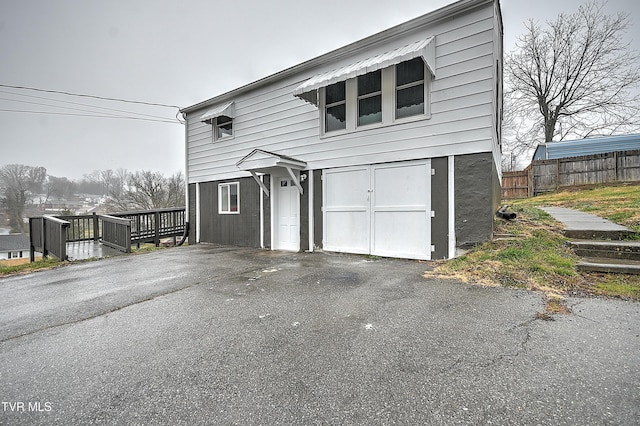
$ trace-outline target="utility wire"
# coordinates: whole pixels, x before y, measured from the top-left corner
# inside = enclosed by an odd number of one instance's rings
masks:
[[[0,93],[2,93],[32,98],[45,100],[53,102],[64,103],[73,105],[84,106],[95,109],[118,112],[118,113],[131,114],[158,119],[166,119],[166,117],[157,116],[148,114],[105,107],[91,105],[82,103],[60,100],[45,97],[30,95],[2,90],[0,90]],[[32,102],[16,99],[4,98],[0,98],[2,100],[17,102],[27,103],[45,106],[50,106],[54,108],[63,108],[88,112],[97,112],[93,111],[80,109],[63,106],[41,103]]]
[[[89,117],[102,118],[125,119],[146,121],[159,122],[169,123],[174,124],[182,124],[182,123],[171,120],[154,119],[139,117],[122,116],[112,115],[85,114],[70,113],[43,111],[22,110],[4,109],[0,109],[0,112],[30,113],[37,114],[55,115]]]
[[[69,96],[74,96],[113,101],[152,106],[156,106],[170,108],[175,108],[179,110],[181,107],[175,105],[171,105],[165,104],[148,102],[107,97],[85,94],[81,94],[63,91],[52,90],[23,86],[19,86],[3,84],[0,84],[0,87],[12,88],[15,89],[28,90],[40,92],[61,94]]]

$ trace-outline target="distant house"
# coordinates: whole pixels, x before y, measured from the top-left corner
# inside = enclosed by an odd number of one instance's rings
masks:
[[[588,155],[623,151],[640,150],[640,134],[624,135],[597,137],[573,140],[556,141],[539,144],[534,153],[533,160],[544,160],[566,158]]]
[[[28,258],[30,255],[30,240],[28,234],[9,234],[7,235],[0,235],[0,260],[6,259],[23,258]]]
[[[462,0],[344,47],[182,110],[186,123],[186,176],[188,184],[188,212],[191,225],[190,242],[205,242],[295,251],[320,249],[332,251],[418,259],[451,258],[458,248],[484,241],[492,236],[494,212],[500,198],[500,179],[503,47],[503,32],[499,0]]]

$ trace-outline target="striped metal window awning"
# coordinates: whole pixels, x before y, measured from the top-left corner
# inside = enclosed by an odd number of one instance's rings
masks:
[[[230,103],[222,104],[210,109],[204,114],[200,117],[200,121],[204,122],[208,122],[219,116],[225,116],[231,118],[235,118],[235,113],[234,102],[228,102]]]
[[[435,76],[435,37],[431,37],[413,43],[339,68],[334,70],[318,74],[303,83],[294,89],[293,94],[302,99],[317,106],[318,102],[317,90],[322,87],[382,69],[418,57],[422,57],[427,67],[433,76]]]

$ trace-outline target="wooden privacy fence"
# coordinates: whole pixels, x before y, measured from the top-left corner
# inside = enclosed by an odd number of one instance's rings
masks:
[[[558,159],[533,161],[525,170],[516,172],[503,172],[502,195],[503,199],[525,198],[559,190],[563,188],[586,185],[610,184],[625,182],[640,182],[640,150],[633,150]]]
[[[46,258],[50,253],[62,260],[67,260],[66,247],[67,242],[93,241],[101,243],[124,252],[131,252],[132,243],[138,244],[152,241],[158,247],[162,238],[173,237],[175,242],[177,236],[182,236],[187,229],[185,207],[146,211],[124,212],[107,215],[50,216],[34,217],[29,219],[31,247],[31,262],[35,257],[35,252],[41,252]]]

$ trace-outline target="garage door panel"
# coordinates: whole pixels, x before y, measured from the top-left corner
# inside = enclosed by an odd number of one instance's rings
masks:
[[[365,254],[369,253],[369,211],[353,211],[347,212],[333,211],[325,212],[327,225],[325,232],[326,243],[324,249],[331,251],[335,251]]]
[[[373,225],[372,254],[380,256],[388,256],[404,258],[423,259],[428,259],[428,244],[427,237],[428,231],[427,226],[430,224],[424,220],[425,216],[424,211],[402,212],[394,211],[390,211],[374,212]],[[412,226],[407,226],[407,224],[412,224]]]
[[[424,164],[412,165],[378,166],[374,167],[375,199],[375,207],[389,206],[416,205],[426,207],[426,196],[429,193],[426,180],[427,166]]]
[[[326,201],[324,205],[329,208],[349,207],[356,208],[363,208],[368,207],[369,172],[368,168],[356,168],[354,169],[331,171],[326,173],[324,179],[324,183],[327,187],[332,189],[326,193]]]
[[[326,250],[357,253],[369,253],[370,245],[370,201],[369,192],[370,172],[368,167],[353,167],[326,171],[323,175],[323,183],[324,237],[323,246]]]
[[[326,250],[420,259],[430,259],[430,181],[431,171],[429,159],[417,162],[410,162],[362,166],[324,171],[323,180],[323,199],[325,240],[324,245]]]

